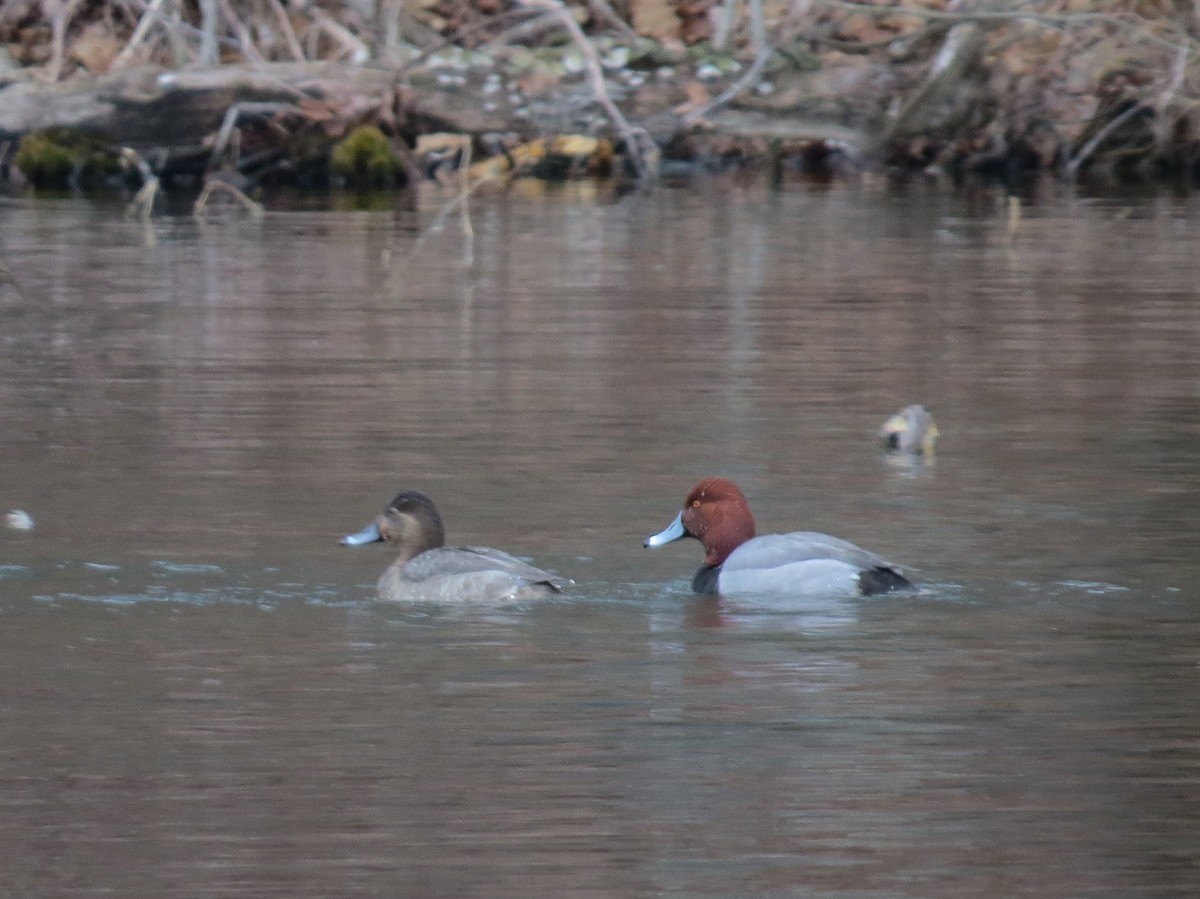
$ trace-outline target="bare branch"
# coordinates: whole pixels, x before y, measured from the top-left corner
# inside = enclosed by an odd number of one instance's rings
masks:
[[[1110,121],[1093,136],[1067,164],[1067,174],[1072,181],[1077,178],[1078,170],[1105,140],[1122,125],[1136,114],[1146,111],[1147,107],[1135,102],[1127,109]]]
[[[535,10],[519,10],[523,13],[532,14],[532,18],[528,18],[504,29],[487,40],[482,46],[484,50],[492,50],[523,41],[535,39],[543,33],[558,28],[558,18],[553,12],[539,12]]]
[[[913,129],[912,123],[916,120],[952,87],[960,82],[963,73],[977,57],[984,44],[984,33],[978,25],[964,21],[951,27],[942,45],[935,57],[931,69],[924,82],[906,102],[888,125],[880,141],[885,144]],[[921,128],[920,122],[914,127]]]
[[[60,78],[65,58],[65,42],[66,32],[71,18],[83,0],[56,0],[53,4],[49,4],[53,10],[52,17],[52,51],[46,77],[52,83],[57,82]]]
[[[247,102],[232,104],[227,110],[210,155],[209,169],[214,170],[218,167],[228,145],[234,129],[240,116],[244,114],[273,114],[278,112],[295,108],[292,104],[280,102]]]
[[[314,7],[312,11],[314,22],[341,46],[348,55],[351,62],[358,64],[366,63],[371,57],[370,50],[364,42],[322,10]]]
[[[216,178],[212,178],[207,181],[193,208],[193,215],[200,220],[204,218],[212,194],[219,192],[231,194],[255,219],[261,219],[265,214],[263,207],[258,203],[247,196],[235,186],[226,181]]]
[[[685,124],[693,124],[715,109],[726,104],[740,95],[757,83],[764,67],[774,52],[774,48],[766,43],[766,31],[762,4],[762,0],[749,0],[751,12],[751,24],[752,40],[757,52],[754,61],[744,74],[717,97],[687,113],[683,118]]]
[[[1179,118],[1168,115],[1169,110],[1175,103],[1186,76],[1188,59],[1190,55],[1190,48],[1183,46],[1178,50],[1172,69],[1170,81],[1154,103],[1155,111],[1155,139],[1160,152],[1164,151],[1170,140],[1172,131],[1177,123]]]
[[[198,62],[201,66],[208,67],[216,65],[219,57],[217,29],[219,17],[219,12],[217,0],[199,0],[201,15],[201,30]]]
[[[146,160],[136,151],[128,147],[121,147],[119,156],[126,166],[132,165],[139,171],[143,184],[127,207],[126,214],[131,216],[137,214],[145,221],[149,220],[151,216],[155,199],[160,188],[160,180]]]
[[[297,61],[304,61],[306,58],[305,54],[285,9],[283,7],[279,0],[269,0],[269,4],[278,22],[292,57]]]
[[[146,8],[128,42],[114,61],[111,68],[118,69],[128,64],[141,45],[155,20],[159,18],[159,11],[164,0],[152,0]]]
[[[520,0],[524,6],[542,8],[554,13],[573,39],[583,56],[589,80],[594,94],[625,141],[630,160],[636,170],[639,181],[646,182],[650,176],[640,140],[644,135],[633,128],[611,98],[604,80],[601,60],[595,47],[588,39],[568,9],[558,0]]]
[[[229,0],[219,0],[219,4],[222,15],[237,36],[241,52],[252,62],[261,64],[265,61],[255,46],[248,30],[238,17]]]
[[[639,39],[637,32],[619,16],[607,0],[587,0],[589,7],[619,32],[626,40],[635,41]]]
[[[460,199],[461,221],[462,230],[467,243],[464,253],[464,262],[467,268],[474,264],[474,234],[469,207],[469,199],[471,194],[470,175],[470,168],[472,149],[472,143],[470,139],[465,141],[463,157],[460,163]]]
[[[717,50],[724,50],[728,44],[732,31],[737,12],[738,0],[723,0],[720,7],[712,38],[712,47]]]

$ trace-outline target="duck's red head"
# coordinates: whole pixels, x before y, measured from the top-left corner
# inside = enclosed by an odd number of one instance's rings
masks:
[[[730,480],[719,477],[706,477],[698,482],[687,495],[681,515],[681,520],[687,534],[701,541],[706,553],[704,565],[713,566],[722,564],[735,549],[755,536],[755,522],[747,500],[741,490]]]

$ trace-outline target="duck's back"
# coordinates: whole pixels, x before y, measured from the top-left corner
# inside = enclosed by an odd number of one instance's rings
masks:
[[[502,551],[485,547],[440,547],[426,551],[402,564],[393,565],[382,576],[377,587],[380,599],[406,601],[428,601],[451,600],[488,601],[543,597],[560,591],[571,581],[551,574]]]
[[[848,541],[818,532],[799,531],[785,534],[764,535],[748,541],[734,550],[722,566],[718,581],[721,592],[749,592],[762,591],[825,595],[887,592],[911,585],[889,561]]]

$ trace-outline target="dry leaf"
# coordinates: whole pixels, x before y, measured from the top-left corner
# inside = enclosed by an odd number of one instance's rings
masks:
[[[681,25],[674,6],[669,0],[634,0],[631,4],[632,22],[634,29],[641,35],[652,38],[679,38]]]

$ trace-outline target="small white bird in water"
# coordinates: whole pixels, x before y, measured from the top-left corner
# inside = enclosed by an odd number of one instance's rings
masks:
[[[939,432],[932,416],[923,405],[915,404],[904,408],[887,419],[880,428],[880,438],[888,449],[907,453],[933,455]]]
[[[34,520],[26,511],[15,509],[7,512],[5,516],[5,523],[8,528],[14,530],[32,530],[34,527]]]

